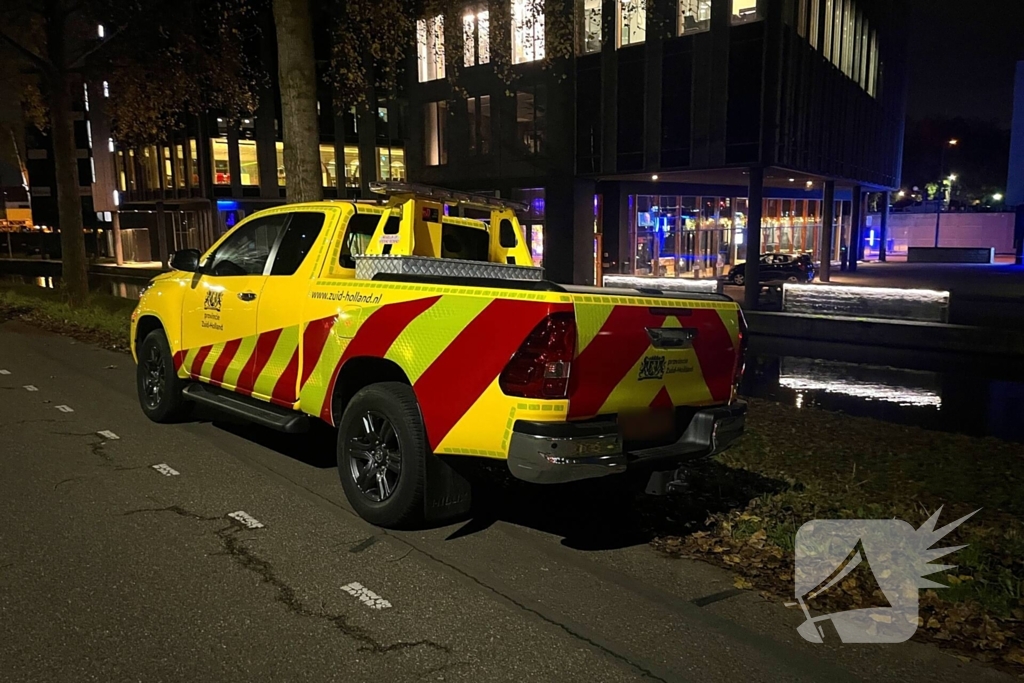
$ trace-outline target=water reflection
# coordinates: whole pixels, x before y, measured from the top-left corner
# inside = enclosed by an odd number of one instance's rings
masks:
[[[938,373],[814,359],[784,357],[780,359],[778,386],[800,392],[821,392],[844,395],[871,401],[883,401],[902,406],[915,406],[942,409],[941,382]],[[798,408],[804,399],[798,394]]]
[[[103,275],[89,274],[89,286],[91,291],[98,292],[132,300],[138,300],[142,288],[148,284],[149,280],[144,278],[126,278]],[[0,280],[11,282],[18,282],[28,284],[32,284],[45,289],[59,289],[61,281],[59,277],[43,276],[14,276],[0,276]]]

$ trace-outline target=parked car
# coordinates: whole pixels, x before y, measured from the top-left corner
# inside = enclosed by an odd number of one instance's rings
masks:
[[[761,283],[782,282],[804,283],[813,281],[816,273],[816,269],[809,255],[766,254],[761,256],[760,262],[759,279]],[[746,281],[746,264],[741,264],[732,268],[727,278],[728,283],[743,286]]]

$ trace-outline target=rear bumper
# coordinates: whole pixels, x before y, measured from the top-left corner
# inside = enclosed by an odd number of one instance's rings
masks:
[[[576,423],[540,423],[521,421],[515,423],[509,449],[508,466],[513,475],[524,481],[543,484],[554,484],[591,479],[624,472],[628,467],[655,466],[678,467],[681,462],[711,456],[724,450],[743,434],[747,409],[746,402],[738,401],[729,406],[698,411],[679,440],[668,445],[640,450],[628,450],[624,447],[615,421]]]

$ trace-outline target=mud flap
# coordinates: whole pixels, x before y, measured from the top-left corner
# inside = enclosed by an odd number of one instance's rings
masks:
[[[472,487],[470,481],[457,470],[460,458],[437,455],[428,455],[426,459],[426,469],[424,499],[424,519],[429,522],[446,521],[467,514],[470,510],[472,502]]]

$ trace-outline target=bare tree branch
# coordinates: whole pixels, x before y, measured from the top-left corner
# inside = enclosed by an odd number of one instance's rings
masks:
[[[10,36],[4,31],[0,29],[0,41],[8,45],[29,61],[47,77],[55,70],[54,66],[51,62],[25,46]]]
[[[71,60],[68,67],[70,71],[83,67],[88,58],[109,44],[124,28],[119,28],[112,33],[108,38],[102,40],[87,50],[79,56]]]

